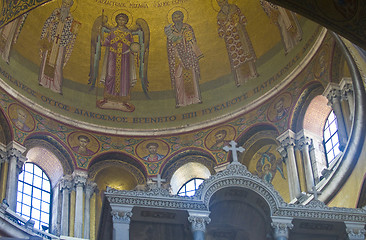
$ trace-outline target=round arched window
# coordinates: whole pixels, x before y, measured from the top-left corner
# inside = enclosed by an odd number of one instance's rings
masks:
[[[337,123],[337,119],[333,111],[331,111],[324,126],[324,130],[323,134],[324,144],[328,166],[334,161],[337,156],[341,151],[339,149],[338,128]]]
[[[49,229],[50,215],[51,191],[51,186],[50,181],[48,177],[42,169],[36,165],[32,163],[25,163],[22,171],[20,175],[19,174],[18,184],[17,207],[16,212],[26,219],[31,219],[35,221],[34,227],[40,229]]]
[[[198,188],[202,183],[204,180],[200,178],[193,178],[185,183],[179,190],[177,194],[180,196],[193,196]]]

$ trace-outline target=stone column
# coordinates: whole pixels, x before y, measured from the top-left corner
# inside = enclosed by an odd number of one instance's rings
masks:
[[[292,219],[290,218],[272,218],[272,222],[271,225],[273,229],[273,232],[274,240],[288,240],[289,238],[289,231],[293,228]]]
[[[132,215],[132,207],[126,206],[128,207],[119,207],[114,209],[112,205],[112,210],[111,215],[112,213],[113,227],[113,240],[129,240],[129,232],[130,222]]]
[[[365,224],[363,223],[345,222],[347,235],[349,240],[365,240],[365,235],[366,231],[364,227],[365,227]]]
[[[83,238],[88,239],[90,238],[90,200],[97,186],[97,184],[93,182],[90,181],[86,183],[85,190],[85,198],[84,217],[84,233]]]
[[[70,200],[70,193],[72,186],[72,176],[68,175],[66,176],[64,176],[64,177],[61,181],[60,187],[62,192],[62,203],[61,222],[61,235],[66,236],[70,235],[69,234],[69,220]]]
[[[209,224],[211,220],[209,217],[209,212],[203,212],[189,211],[189,215],[188,220],[191,224],[191,228],[193,236],[193,240],[205,240],[206,224]]]
[[[354,108],[355,108],[354,104],[353,87],[352,80],[349,78],[343,78],[340,83],[340,87],[342,95],[342,99],[346,100],[348,102],[349,110],[350,114],[349,119],[352,121],[354,113]]]
[[[22,169],[22,167],[26,159],[21,153],[25,152],[26,148],[15,142],[11,142],[7,147],[7,157],[9,162],[9,166],[7,179],[6,192],[6,198],[8,203],[11,210],[16,211],[17,190],[18,184],[18,176]]]
[[[332,108],[337,118],[338,131],[339,143],[339,148],[342,152],[343,151],[347,143],[347,136],[346,125],[345,123],[341,105],[340,101],[341,99],[341,91],[339,85],[334,83],[329,83],[324,92],[323,91],[323,96],[326,96],[328,100],[328,106],[329,104]]]
[[[74,233],[74,237],[78,238],[82,238],[83,230],[83,208],[84,186],[86,182],[87,178],[87,173],[83,172],[75,172],[73,178],[74,176],[74,182],[76,190],[75,211]]]
[[[61,233],[61,222],[62,202],[60,186],[60,183],[62,182],[58,182],[56,186],[52,189],[52,206],[51,210],[52,214],[51,216],[50,231],[49,231],[51,234],[59,236]]]
[[[305,130],[302,130],[296,134],[297,140],[297,145],[298,149],[302,152],[303,161],[305,174],[306,186],[308,192],[312,190],[313,186],[315,185],[313,172],[310,155],[310,150],[309,146],[313,145],[312,144],[312,141],[310,137],[306,136]]]
[[[277,140],[281,143],[281,147],[277,149],[284,158],[286,162],[287,171],[290,197],[292,201],[292,199],[300,197],[301,193],[300,183],[299,180],[297,166],[296,162],[295,149],[294,150],[295,144],[295,133],[289,129],[278,137]]]
[[[4,144],[0,143],[0,172],[1,174],[1,170],[3,166],[3,164],[6,160],[7,159],[6,146]],[[1,178],[0,180],[1,182]]]

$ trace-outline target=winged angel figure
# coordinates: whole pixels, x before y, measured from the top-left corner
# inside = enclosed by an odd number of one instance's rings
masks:
[[[104,83],[104,88],[103,99],[96,100],[97,107],[105,109],[113,109],[128,112],[134,111],[135,107],[129,102],[131,89],[136,83],[138,79],[141,81],[142,87],[145,94],[149,99],[148,92],[147,67],[148,63],[149,45],[150,33],[148,25],[145,20],[140,18],[136,20],[135,26],[130,28],[126,27],[129,20],[129,16],[123,13],[119,13],[115,18],[117,26],[111,26],[107,24],[108,18],[103,15],[98,17],[95,21],[92,29],[91,50],[89,81],[92,90],[94,88],[99,74],[99,64],[101,56],[101,48],[106,46],[102,69],[100,75],[100,83]]]
[[[283,163],[282,159],[276,159],[276,156],[272,153],[270,151],[272,146],[270,146],[266,151],[262,153],[261,152],[257,153],[262,157],[258,160],[256,167],[256,172],[255,174],[259,176],[261,178],[269,183],[271,183],[277,171],[279,171],[283,179],[286,179],[283,172]]]

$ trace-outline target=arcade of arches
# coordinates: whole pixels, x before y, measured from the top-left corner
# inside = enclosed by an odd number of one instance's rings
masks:
[[[365,31],[359,28],[366,5],[360,1],[327,1],[331,9],[321,18],[323,6],[316,1],[306,6],[291,0],[139,0],[134,1],[52,0],[48,1],[3,1],[0,21],[0,155],[0,238],[27,239],[38,237],[47,239],[200,240],[268,240],[339,239],[364,240],[366,216],[366,153],[364,139],[366,130],[365,95],[366,59],[365,44],[361,40]],[[197,190],[192,197],[177,193],[186,182],[184,193]],[[203,184],[197,186],[192,179],[204,179]],[[310,14],[309,6],[313,6],[314,12]]]

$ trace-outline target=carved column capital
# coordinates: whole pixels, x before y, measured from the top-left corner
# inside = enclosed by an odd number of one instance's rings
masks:
[[[6,161],[7,160],[7,156],[6,147],[4,144],[0,143],[0,164]]]
[[[342,96],[342,98],[347,99],[348,99],[349,94],[353,94],[353,86],[351,78],[343,78],[340,83],[339,86],[341,90]]]
[[[91,181],[87,181],[85,187],[85,192],[86,196],[88,196],[90,198],[96,190],[97,189],[97,185],[96,183]]]
[[[342,95],[341,90],[338,84],[334,83],[329,83],[324,91],[322,95],[326,97],[328,99],[329,103],[329,105],[333,105],[335,101],[339,101],[340,100]]]
[[[299,150],[303,150],[305,146],[309,146],[309,148],[312,144],[312,137],[309,136],[304,129],[300,131],[296,134],[296,138],[297,140],[296,145]]]
[[[364,227],[365,227],[365,224],[355,223],[349,222],[345,222],[347,235],[348,235],[349,240],[363,240],[365,239],[365,235],[366,231]]]
[[[291,230],[293,228],[292,219],[273,219],[273,221],[271,224],[272,227],[274,231],[274,236],[275,240],[278,239],[288,239],[289,235],[289,230]]]
[[[285,148],[286,149],[289,147],[294,147],[296,143],[296,134],[291,130],[289,129],[283,133],[279,136],[277,138],[278,141],[280,142],[281,146]]]
[[[113,223],[118,223],[129,224],[132,216],[134,214],[130,211],[124,212],[112,210],[111,214],[112,214]]]
[[[78,171],[73,173],[73,179],[75,187],[81,187],[79,186],[83,187],[86,184],[87,180],[87,173],[82,171]]]
[[[192,225],[192,231],[200,231],[205,232],[206,230],[206,224],[208,224],[212,221],[211,220],[209,217],[195,216],[190,216],[189,215],[188,220]]]
[[[60,182],[60,189],[63,190],[70,190],[72,189],[72,185],[73,181],[72,182],[72,177],[71,175],[67,175],[63,177]]]

